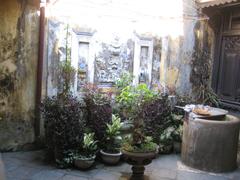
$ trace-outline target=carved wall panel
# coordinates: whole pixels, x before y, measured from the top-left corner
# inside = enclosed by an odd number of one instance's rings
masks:
[[[227,50],[240,50],[240,36],[226,36],[225,38],[224,36],[225,45],[224,49]]]
[[[101,49],[95,59],[95,69],[94,82],[104,85],[113,85],[114,83],[120,76],[124,71],[132,71],[133,48],[133,43],[129,40],[127,43],[121,44],[118,38],[116,36],[112,43],[108,44],[102,42]]]

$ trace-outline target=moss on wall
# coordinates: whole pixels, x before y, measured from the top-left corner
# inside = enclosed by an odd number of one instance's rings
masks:
[[[212,70],[213,65],[214,45],[214,35],[213,31],[210,27],[206,21],[201,21],[196,24],[194,31],[195,29],[195,44],[191,62],[191,73],[190,82],[192,83],[193,91],[193,95],[197,102],[202,103],[206,103],[210,105],[214,105],[210,102],[206,102],[210,100],[207,100],[208,96],[212,96],[211,97],[215,96],[211,88]]]
[[[36,75],[38,48],[38,34],[39,18],[37,14],[38,6],[38,2],[37,0],[29,2],[22,0],[9,0],[7,1],[1,0],[0,13],[0,57],[0,118],[0,150],[2,151],[17,150],[24,146],[24,144],[30,143],[34,141],[34,130],[33,125],[34,119],[35,99]]]

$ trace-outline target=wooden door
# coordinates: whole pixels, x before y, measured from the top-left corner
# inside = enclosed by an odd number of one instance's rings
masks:
[[[224,36],[223,38],[222,45],[222,49],[221,58],[219,79],[218,88],[218,93],[221,99],[231,103],[235,103],[240,104],[240,36]]]
[[[223,25],[223,29],[221,37],[220,63],[218,73],[219,71],[218,77],[217,92],[220,98],[224,101],[228,103],[233,104],[240,106],[240,7],[237,7],[229,9],[225,15]]]

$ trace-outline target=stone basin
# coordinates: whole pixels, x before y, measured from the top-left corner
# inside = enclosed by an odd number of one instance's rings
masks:
[[[232,171],[237,168],[237,151],[238,147],[239,131],[240,121],[236,116],[226,115],[224,120],[211,119],[211,120],[199,118],[190,118],[184,122],[183,128],[183,132],[182,147],[181,156],[182,162],[188,166],[198,169],[213,172],[225,172]]]

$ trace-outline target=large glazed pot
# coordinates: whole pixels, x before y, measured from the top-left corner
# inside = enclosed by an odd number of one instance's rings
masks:
[[[77,169],[81,169],[85,170],[91,168],[95,161],[95,157],[97,156],[93,156],[89,158],[83,158],[75,159],[74,162],[75,167],[79,168]]]
[[[191,167],[196,168],[202,170],[214,172],[225,172],[234,170],[237,166],[237,153],[239,132],[240,120],[236,117],[230,115],[226,115],[225,120],[210,120],[197,118],[193,119],[190,118],[189,120],[184,122],[183,131],[181,158],[183,163]]]
[[[100,150],[101,157],[104,163],[111,165],[116,165],[120,160],[120,158],[122,154],[121,152],[117,153],[108,153],[102,150]]]
[[[132,165],[132,173],[131,180],[142,180],[144,179],[144,175],[145,167],[143,166],[150,164],[155,157],[157,153],[157,151],[143,153],[131,152],[123,150],[122,151],[122,152],[127,163],[131,165]]]

